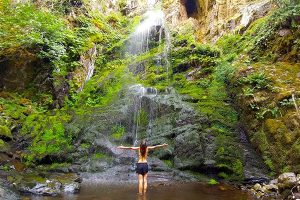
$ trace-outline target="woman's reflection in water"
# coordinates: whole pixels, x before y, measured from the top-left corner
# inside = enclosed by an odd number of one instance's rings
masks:
[[[137,196],[137,200],[147,200],[147,195],[145,194],[142,195],[138,194]]]

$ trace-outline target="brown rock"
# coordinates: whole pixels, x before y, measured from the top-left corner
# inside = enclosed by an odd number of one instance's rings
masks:
[[[289,35],[293,34],[292,33],[290,29],[282,29],[278,31],[278,35],[282,37]]]

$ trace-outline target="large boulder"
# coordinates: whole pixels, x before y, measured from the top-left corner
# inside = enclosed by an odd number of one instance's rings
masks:
[[[284,189],[291,188],[297,184],[297,179],[295,173],[289,172],[285,172],[287,173],[282,173],[284,174],[279,175],[278,180],[278,184],[280,190]]]

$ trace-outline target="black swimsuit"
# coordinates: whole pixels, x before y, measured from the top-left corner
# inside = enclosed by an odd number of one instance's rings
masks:
[[[136,168],[136,173],[139,174],[144,175],[148,173],[148,164],[146,163],[137,163]]]

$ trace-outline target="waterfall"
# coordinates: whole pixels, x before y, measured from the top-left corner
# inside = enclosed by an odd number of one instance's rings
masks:
[[[152,49],[156,47],[161,47],[163,44],[163,50],[160,56],[157,57],[157,62],[163,64],[168,74],[169,69],[169,65],[168,56],[170,48],[170,35],[167,27],[165,23],[165,16],[162,10],[158,9],[154,9],[154,5],[156,4],[156,0],[148,0],[148,10],[145,14],[141,23],[137,26],[135,30],[131,35],[128,42],[127,51],[129,55],[137,56],[148,52]]]
[[[169,65],[168,56],[170,48],[170,35],[165,22],[165,16],[162,10],[156,8],[159,0],[148,0],[147,3],[148,9],[145,13],[140,23],[131,35],[127,43],[126,54],[134,58],[133,59],[150,51],[154,49],[156,50],[155,62],[164,67],[168,75],[169,72]],[[142,131],[138,129],[141,127],[141,116],[143,117],[145,107],[147,107],[147,111],[148,123],[146,132],[150,135],[152,135],[152,131],[153,121],[155,119],[155,115],[153,107],[154,102],[155,101],[151,100],[157,96],[157,90],[152,87],[145,87],[141,84],[133,85],[128,89],[129,93],[133,99],[133,119],[134,123],[131,131],[133,135],[134,141],[134,146],[137,145],[137,141],[139,137],[138,133]],[[141,71],[138,66],[134,66],[132,70],[136,73],[140,73]]]
[[[157,89],[152,87],[144,87],[144,86],[140,84],[136,84],[129,87],[128,91],[131,97],[132,95],[133,99],[133,111],[134,125],[132,128],[132,132],[134,135],[134,146],[136,146],[138,141],[138,133],[140,125],[140,118],[143,111],[142,108],[142,104],[143,98],[146,98],[151,99],[157,96]],[[151,133],[151,128],[153,117],[154,119],[154,114],[151,109],[151,104],[150,107],[149,118],[148,127]]]
[[[80,63],[82,64],[85,69],[85,77],[84,81],[80,87],[78,91],[82,91],[85,84],[89,79],[93,76],[94,70],[95,59],[97,54],[97,49],[95,44],[92,48],[87,51],[85,55],[82,55],[80,59]]]
[[[158,39],[154,37],[156,37],[159,33],[158,37],[159,36],[158,40],[161,39],[161,34],[163,33],[164,23],[164,13],[160,10],[150,10],[145,13],[144,19],[137,27],[134,32],[131,36],[129,41],[129,45],[127,50],[130,54],[137,55],[149,51],[149,43],[151,40],[154,41]]]

